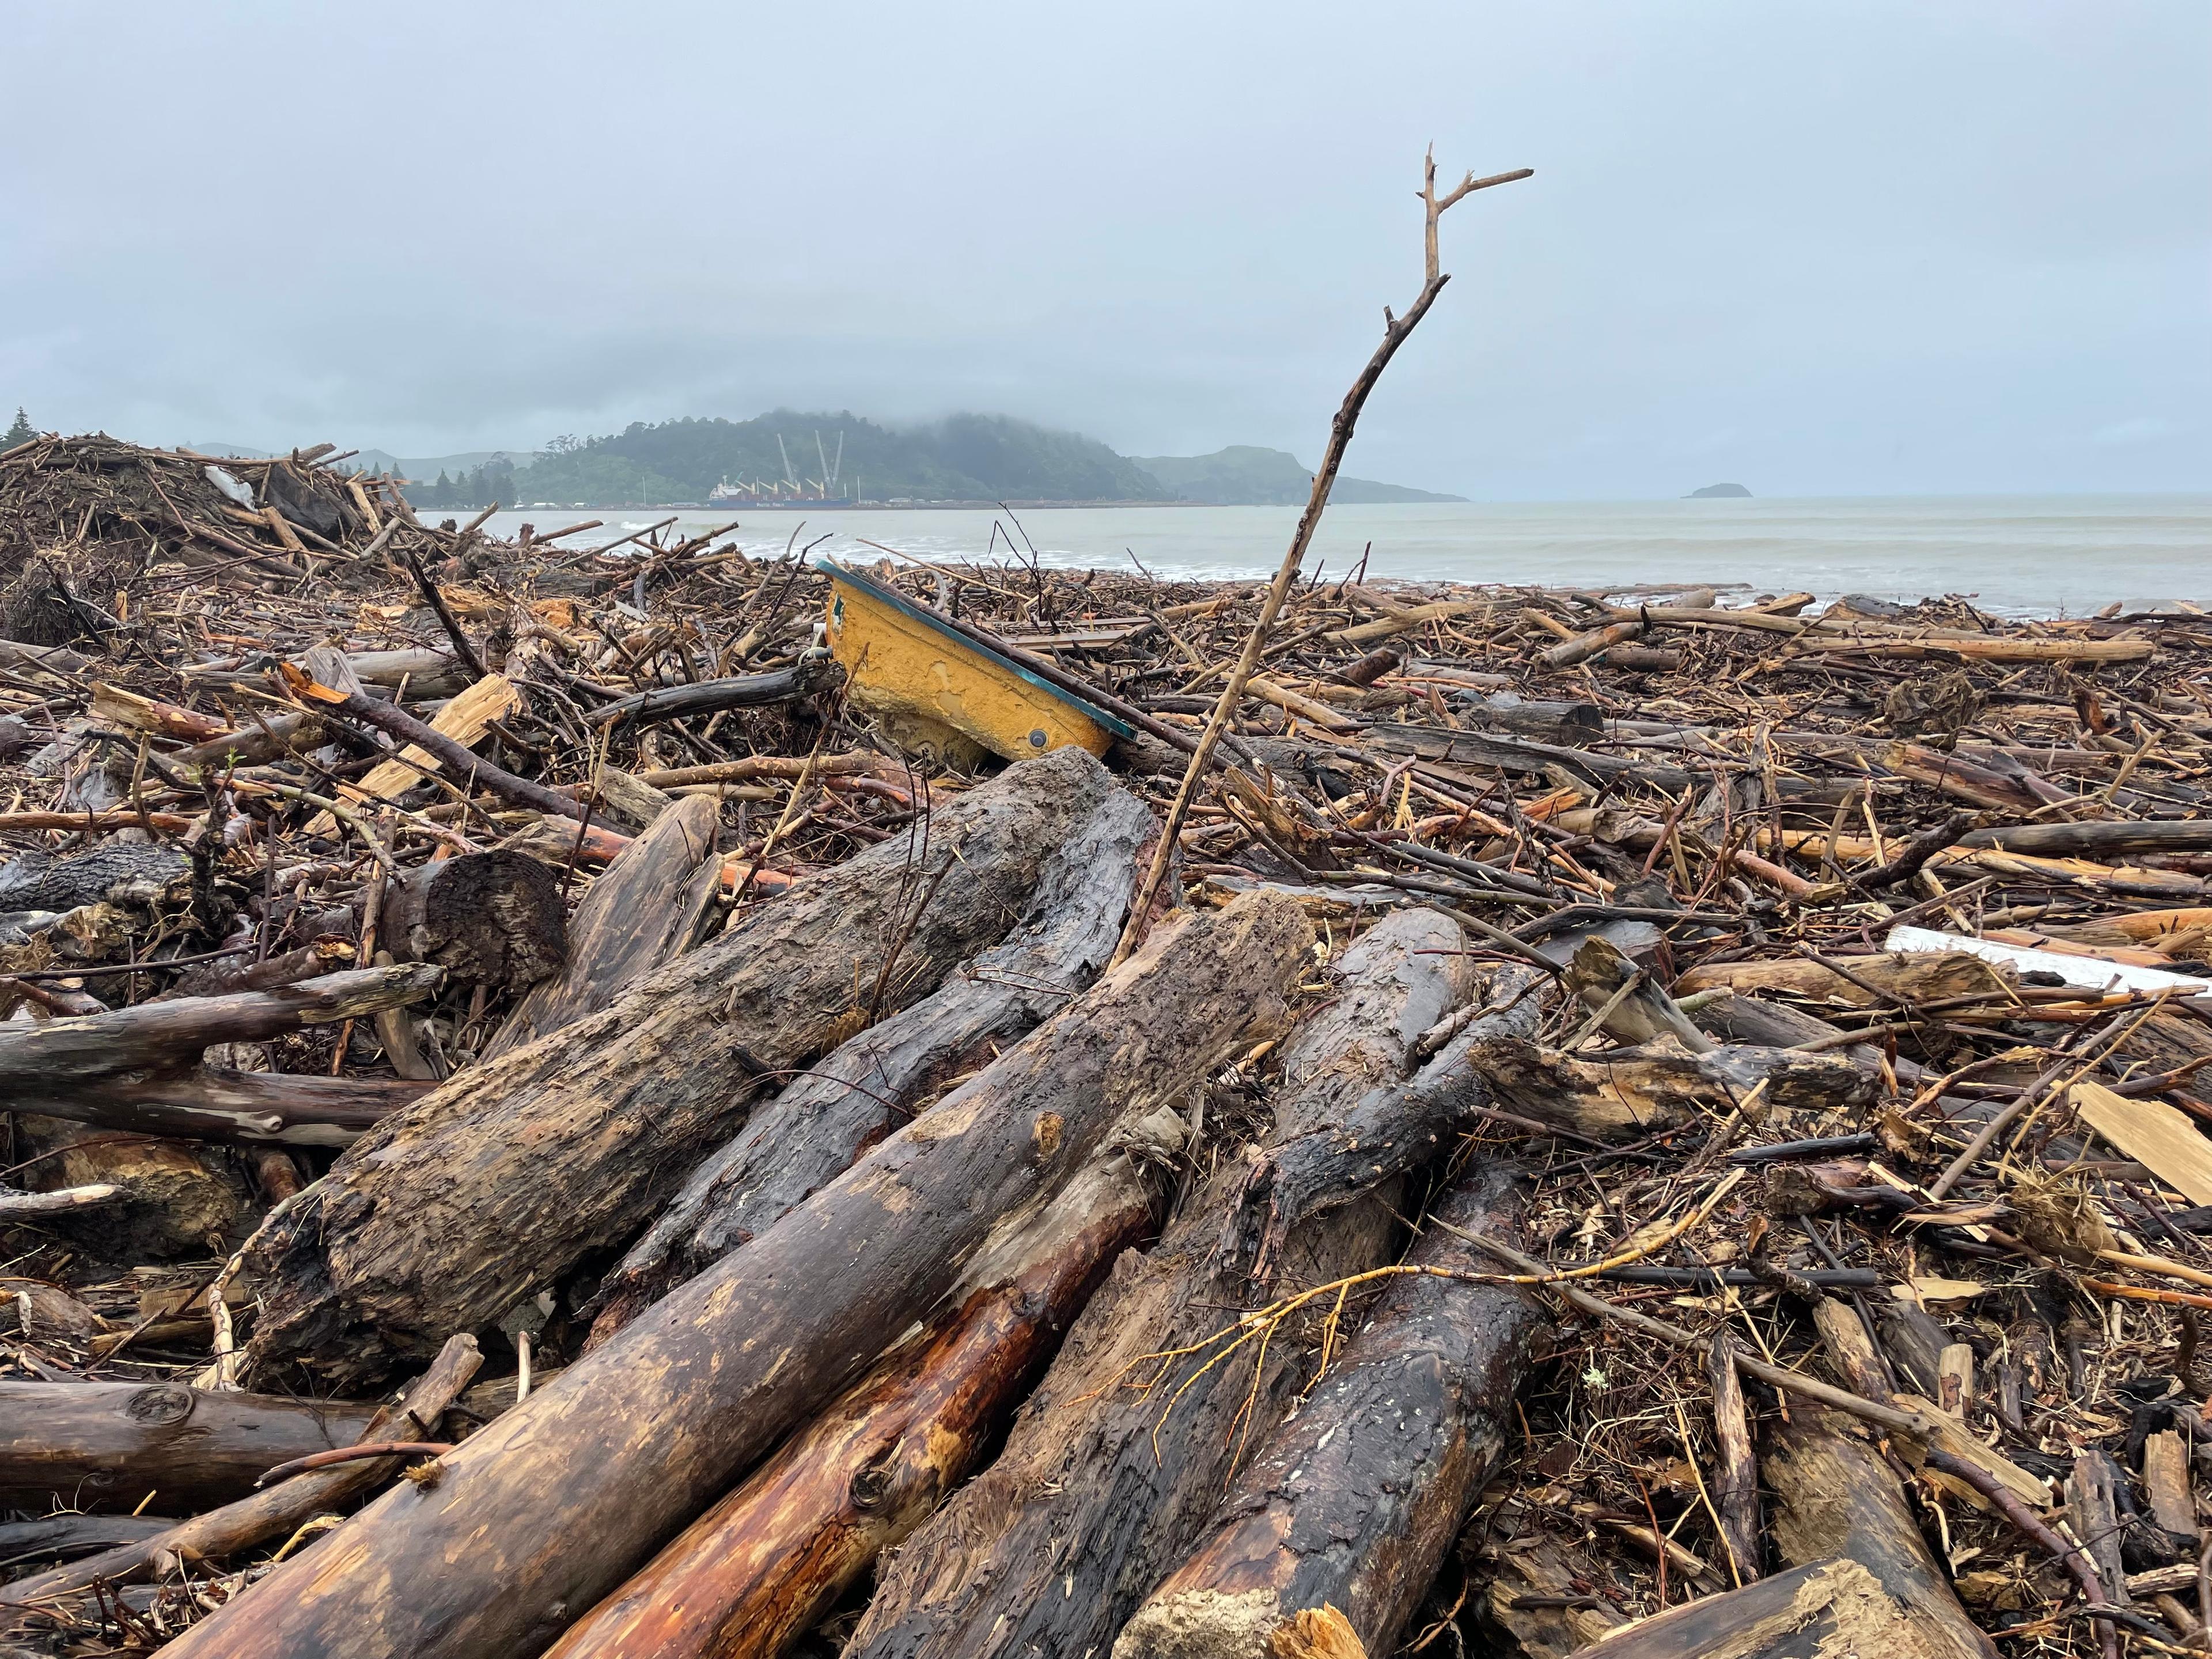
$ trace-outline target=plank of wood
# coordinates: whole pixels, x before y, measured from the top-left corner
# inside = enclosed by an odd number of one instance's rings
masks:
[[[2160,1100],[2124,1097],[2097,1083],[2085,1080],[2073,1085],[2069,1096],[2081,1121],[2126,1156],[2142,1163],[2161,1181],[2186,1194],[2194,1205],[2212,1204],[2212,1145],[2184,1113]]]
[[[502,717],[521,702],[520,694],[504,676],[491,673],[449,700],[429,723],[433,730],[463,744],[471,744],[483,738],[490,721]],[[354,799],[391,799],[420,780],[423,774],[438,770],[437,760],[420,746],[410,744],[396,757],[382,762],[356,784],[341,787],[343,793]],[[326,833],[334,823],[325,812],[310,825],[310,833]]]

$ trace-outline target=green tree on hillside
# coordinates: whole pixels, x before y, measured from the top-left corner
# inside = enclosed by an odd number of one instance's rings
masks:
[[[11,449],[36,437],[38,434],[28,422],[25,409],[19,405],[12,424],[4,434],[0,434],[0,452]]]

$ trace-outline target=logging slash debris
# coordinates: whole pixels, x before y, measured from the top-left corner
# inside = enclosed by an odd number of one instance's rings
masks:
[[[1385,1654],[1926,1656],[2205,1651],[2212,1205],[2212,619],[2191,608],[2023,623],[1948,597],[1908,605],[1695,586],[1394,585],[1300,571],[1284,586],[903,557],[835,568],[661,526],[593,551],[590,531],[422,524],[392,482],[347,476],[328,449],[239,462],[92,439],[40,439],[0,456],[0,1655],[180,1657],[1340,1659]]]

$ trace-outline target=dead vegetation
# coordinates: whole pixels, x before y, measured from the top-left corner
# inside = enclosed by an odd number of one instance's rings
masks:
[[[1122,735],[1002,763],[869,713],[884,660],[821,647],[831,579],[806,558],[653,531],[599,552],[428,526],[316,454],[219,464],[98,439],[43,440],[0,457],[1,1091],[9,1114],[0,1451],[9,1654],[739,1656],[1522,1654],[1947,1654],[2202,1650],[2207,1433],[2197,1321],[2212,1299],[2211,1031],[2211,618],[2193,609],[2022,623],[1950,598],[1911,605],[1697,589],[1376,584],[1287,563],[1274,584],[1176,582],[1019,559],[961,568],[887,556],[866,576],[1046,714],[1073,696]]]

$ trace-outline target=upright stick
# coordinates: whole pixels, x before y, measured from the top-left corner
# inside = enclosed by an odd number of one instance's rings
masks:
[[[1425,284],[1412,308],[1401,319],[1385,307],[1385,336],[1351,387],[1333,420],[1330,437],[1297,528],[1239,659],[1193,751],[1110,966],[1117,965],[1134,951],[1177,847],[1179,836],[1217,744],[1260,661],[1271,630],[1301,568],[1365,401],[1399,347],[1426,314],[1449,278],[1440,269],[1437,225],[1442,213],[1474,191],[1534,176],[1527,167],[1478,179],[1470,173],[1441,199],[1436,195],[1433,149],[1425,157],[1421,198],[1425,209]]]

